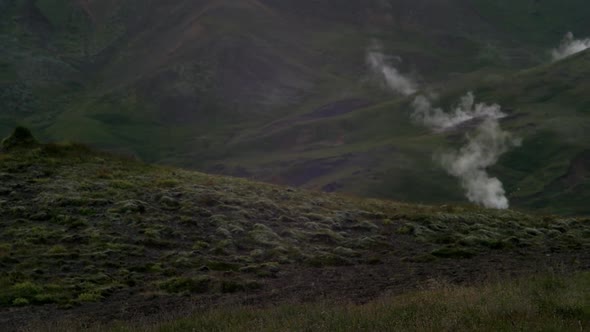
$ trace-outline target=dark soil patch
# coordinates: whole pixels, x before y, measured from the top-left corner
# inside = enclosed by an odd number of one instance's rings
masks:
[[[282,177],[288,185],[298,187],[303,185],[317,178],[331,173],[349,163],[349,158],[345,157],[338,158],[308,161],[296,166],[289,172],[284,173]]]
[[[365,99],[346,99],[327,104],[301,117],[303,119],[315,119],[338,116],[352,112],[356,110],[371,106],[373,103]]]

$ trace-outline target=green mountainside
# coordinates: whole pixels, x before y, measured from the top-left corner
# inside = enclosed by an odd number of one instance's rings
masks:
[[[586,1],[491,1],[362,1],[174,0],[126,1],[66,0],[1,0],[0,5],[0,134],[7,135],[17,123],[29,126],[43,139],[76,141],[157,162],[313,189],[343,192],[415,202],[464,202],[462,190],[431,158],[435,151],[460,144],[462,134],[434,135],[408,121],[410,99],[390,95],[371,80],[365,62],[366,51],[374,39],[382,42],[385,53],[400,57],[399,70],[416,78],[426,90],[439,91],[442,102],[449,104],[468,91],[474,91],[479,100],[499,103],[513,115],[502,123],[522,137],[524,145],[504,156],[491,172],[503,180],[514,207],[565,214],[588,214],[588,173],[586,128],[589,103],[585,90],[587,83],[588,54],[551,64],[550,51],[569,30],[581,36],[590,34],[590,22],[586,19],[590,6]]]

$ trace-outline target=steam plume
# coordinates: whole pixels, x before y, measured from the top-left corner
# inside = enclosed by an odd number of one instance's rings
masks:
[[[510,133],[501,129],[497,119],[491,118],[486,118],[476,130],[473,135],[467,135],[467,144],[457,151],[448,152],[440,155],[441,164],[449,174],[459,178],[469,200],[489,208],[504,209],[508,208],[509,204],[503,185],[499,179],[490,177],[485,169],[496,164],[500,156],[506,152],[512,147],[520,145],[520,140],[513,138]]]
[[[466,136],[467,144],[458,150],[440,154],[436,158],[448,173],[460,179],[462,187],[466,190],[466,196],[470,201],[490,208],[505,209],[510,206],[502,183],[499,179],[490,177],[485,169],[496,164],[502,154],[508,151],[511,147],[520,145],[520,140],[516,139],[508,132],[500,128],[499,119],[506,116],[501,110],[501,106],[494,104],[490,105],[483,103],[475,104],[475,96],[469,91],[461,100],[459,104],[452,112],[446,113],[440,108],[433,108],[429,99],[423,96],[417,96],[413,104],[414,110],[412,116],[414,120],[435,130],[439,131],[453,127],[470,120],[478,118],[483,120],[474,133]]]
[[[520,140],[513,138],[510,133],[500,128],[499,120],[507,115],[501,111],[501,106],[495,104],[475,103],[475,95],[469,91],[450,112],[446,112],[442,109],[433,107],[430,98],[420,95],[414,99],[413,106],[412,120],[428,127],[435,131],[443,131],[474,119],[481,119],[482,121],[472,134],[466,136],[467,141],[466,145],[456,151],[452,151],[440,154],[436,158],[447,172],[461,180],[461,185],[465,189],[467,198],[472,202],[490,208],[505,209],[509,207],[509,202],[501,181],[494,177],[490,177],[486,170],[489,167],[495,165],[501,156],[514,146],[520,145]],[[391,63],[392,58],[384,55],[382,48],[378,42],[374,42],[367,52],[366,62],[373,74],[380,78],[387,87],[397,93],[408,96],[418,92],[418,85],[411,79],[401,74]]]
[[[562,41],[560,46],[552,51],[552,56],[554,61],[557,61],[590,48],[590,38],[582,39],[575,39],[572,32],[568,32],[564,37]]]
[[[416,98],[413,103],[414,111],[412,114],[412,119],[417,122],[432,128],[438,131],[450,128],[467,121],[477,118],[488,118],[499,119],[506,116],[501,110],[500,106],[496,104],[488,105],[483,103],[475,104],[475,98],[472,92],[468,92],[465,96],[462,97],[458,106],[450,113],[445,112],[440,108],[433,108],[429,99],[421,95]]]
[[[417,91],[417,84],[411,79],[403,75],[391,64],[390,57],[389,58],[383,53],[381,45],[379,43],[375,42],[369,49],[367,53],[366,61],[372,72],[383,81],[384,84],[393,91],[407,96],[413,94]]]

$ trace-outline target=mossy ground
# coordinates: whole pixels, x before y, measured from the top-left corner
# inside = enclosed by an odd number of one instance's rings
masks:
[[[64,308],[81,315],[92,315],[92,303],[101,303],[114,309],[122,301],[157,303],[163,299],[207,299],[215,303],[226,296],[252,296],[265,299],[331,297],[372,298],[384,290],[406,291],[435,276],[458,282],[480,279],[501,265],[503,272],[523,273],[533,269],[558,268],[564,270],[586,269],[589,265],[590,225],[588,219],[530,215],[512,211],[486,210],[470,206],[423,206],[305,191],[141,163],[131,158],[117,157],[74,144],[51,144],[15,149],[0,155],[0,295],[0,307],[22,307],[17,314],[0,311],[0,321],[7,325],[39,313]],[[359,279],[368,285],[358,286]]]

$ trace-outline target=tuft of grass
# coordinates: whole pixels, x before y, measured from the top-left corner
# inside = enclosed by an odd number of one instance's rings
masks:
[[[199,276],[197,277],[174,277],[160,283],[159,287],[163,290],[172,293],[203,293],[208,291],[211,283],[211,278],[207,276]]]
[[[86,293],[82,293],[77,297],[77,301],[84,303],[85,302],[98,302],[102,300],[104,298],[103,297],[100,293],[96,292],[84,292]]]

